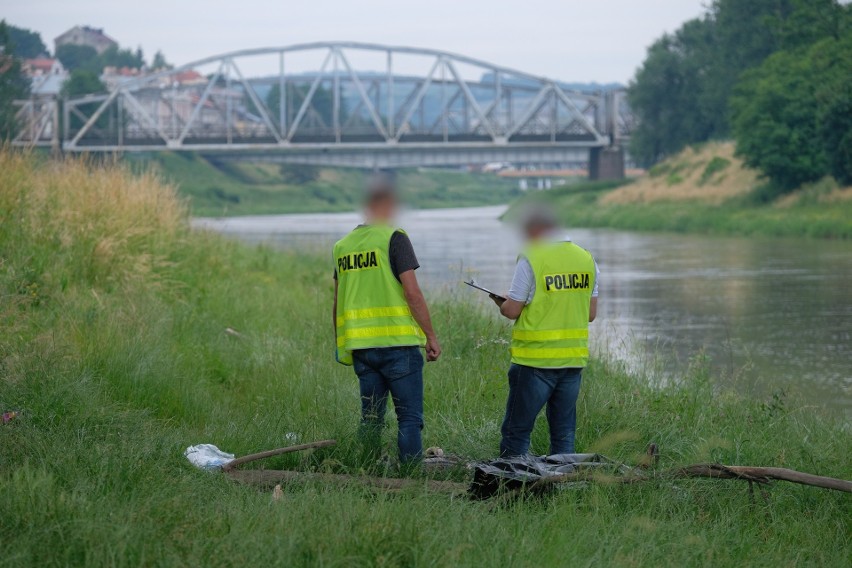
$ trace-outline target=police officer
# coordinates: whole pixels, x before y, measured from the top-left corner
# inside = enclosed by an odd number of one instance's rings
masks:
[[[531,435],[537,416],[545,405],[550,434],[550,454],[575,453],[576,403],[580,388],[582,370],[588,362],[588,324],[596,317],[598,269],[592,255],[563,235],[557,234],[557,221],[549,210],[537,207],[526,211],[521,224],[527,241],[526,251],[519,257],[507,300],[491,295],[503,316],[515,321],[512,333],[508,400],[501,432],[500,456],[520,456],[528,453]]]
[[[442,351],[432,326],[428,308],[414,273],[419,266],[410,241],[405,232],[392,225],[399,204],[392,177],[376,175],[368,185],[365,204],[367,220],[334,245],[335,266],[334,323],[338,362],[353,366],[360,383],[362,418],[362,434],[373,450],[377,449],[384,422],[388,396],[392,398],[398,421],[398,448],[401,463],[410,463],[420,459],[422,452],[421,431],[423,427],[423,358],[419,350],[425,346],[427,361],[436,361]]]

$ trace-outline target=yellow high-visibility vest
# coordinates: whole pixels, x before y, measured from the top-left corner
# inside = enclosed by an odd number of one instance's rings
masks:
[[[524,254],[532,268],[536,285],[535,293],[530,303],[525,306],[512,331],[511,354],[513,363],[538,368],[585,368],[589,358],[588,337],[588,325],[591,296],[595,286],[596,270],[592,255],[584,249],[570,242],[533,243]]]
[[[380,225],[365,225],[357,228],[334,245],[334,253],[338,282],[338,296],[336,316],[337,361],[346,365],[352,365],[352,351],[366,348],[425,345],[425,335],[411,314],[401,284],[394,275],[390,264],[389,249],[391,237],[398,229]]]

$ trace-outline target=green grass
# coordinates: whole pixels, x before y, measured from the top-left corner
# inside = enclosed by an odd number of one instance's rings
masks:
[[[706,165],[699,179],[699,185],[704,185],[710,181],[715,175],[727,169],[731,162],[729,159],[719,156],[714,156]]]
[[[363,459],[355,435],[359,405],[354,374],[333,362],[329,320],[331,281],[323,260],[235,244],[212,235],[191,232],[172,192],[149,177],[139,180],[113,168],[90,169],[75,162],[37,165],[32,158],[0,153],[0,407],[21,410],[21,416],[0,430],[0,566],[185,566],[252,565],[320,566],[547,566],[582,565],[849,566],[852,501],[848,495],[779,482],[752,504],[745,483],[730,481],[658,481],[632,486],[592,485],[544,497],[508,502],[472,502],[413,490],[397,496],[317,483],[285,485],[283,500],[191,467],[181,453],[190,444],[209,442],[239,455],[285,445],[288,431],[306,441],[334,437],[340,445],[310,454],[281,456],[254,466],[355,473],[377,468]],[[586,370],[579,408],[578,448],[633,463],[651,440],[662,446],[662,467],[708,460],[737,464],[782,466],[848,479],[852,473],[849,432],[837,419],[783,397],[753,401],[715,390],[701,360],[676,384],[664,384],[598,359]],[[507,326],[449,298],[434,300],[433,318],[446,350],[442,361],[426,366],[426,443],[476,459],[495,455],[506,392]],[[538,423],[532,444],[536,451],[546,451],[546,425]],[[384,444],[393,452],[393,427],[390,423]],[[245,340],[224,334],[226,326],[241,331]]]
[[[305,166],[282,166],[270,163],[232,162],[191,153],[175,153],[164,152],[127,157],[136,170],[152,168],[177,185],[179,194],[188,198],[193,215],[204,216],[350,211],[359,206],[366,174],[364,170],[341,168],[334,169]],[[460,207],[508,203],[520,194],[515,183],[494,175],[435,169],[405,169],[398,172],[398,181],[407,203],[416,208]]]
[[[554,209],[566,225],[578,227],[602,227],[646,231],[663,231],[739,235],[782,236],[839,239],[852,239],[852,200],[826,202],[818,200],[816,193],[824,193],[823,182],[803,190],[799,199],[790,205],[780,206],[772,198],[768,202],[763,200],[761,188],[757,188],[752,194],[728,200],[718,205],[691,200],[680,200],[617,204],[600,202],[601,198],[610,191],[628,182],[609,184],[580,183],[545,192],[531,194],[516,202],[515,209],[530,201],[543,202]],[[707,167],[717,173],[721,170],[711,162]],[[650,175],[663,175],[663,170]],[[669,171],[669,177],[678,175]]]

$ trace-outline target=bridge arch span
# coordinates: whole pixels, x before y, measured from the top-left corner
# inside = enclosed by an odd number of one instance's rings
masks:
[[[66,151],[134,151],[159,149],[232,152],[272,152],[284,159],[307,163],[329,161],[364,164],[365,156],[373,155],[373,165],[400,163],[451,163],[458,160],[488,161],[516,157],[551,159],[563,155],[570,162],[593,149],[610,145],[621,137],[612,99],[619,95],[575,91],[547,78],[442,50],[352,42],[315,42],[280,47],[247,49],[211,56],[175,68],[137,77],[106,74],[110,89],[106,95],[86,96],[63,101],[62,148]],[[31,123],[14,142],[36,145],[46,128]],[[22,114],[35,117],[34,102],[28,110],[22,104]],[[396,155],[396,160],[375,158]]]

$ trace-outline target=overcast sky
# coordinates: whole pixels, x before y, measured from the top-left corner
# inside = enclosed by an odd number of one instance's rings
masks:
[[[277,0],[0,0],[0,17],[15,25],[39,31],[52,51],[53,38],[77,23],[100,27],[123,46],[142,47],[148,58],[160,48],[172,63],[182,64],[207,56],[250,47],[275,47],[311,41],[349,40],[440,49],[455,52],[530,73],[566,81],[628,82],[644,57],[646,47],[663,32],[675,30],[683,21],[700,15],[709,0],[531,0],[510,2],[506,0]]]

